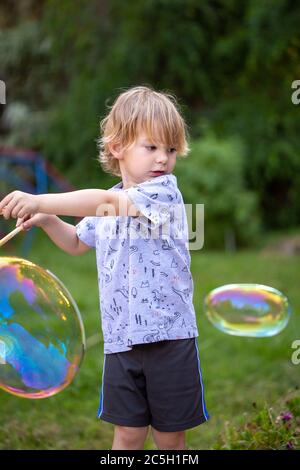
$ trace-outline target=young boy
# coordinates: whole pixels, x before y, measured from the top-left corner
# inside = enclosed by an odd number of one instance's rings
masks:
[[[90,189],[58,194],[33,195],[17,191],[10,193],[0,203],[5,218],[18,218],[17,224],[28,230],[33,224],[41,227],[60,248],[73,255],[81,254],[93,247],[96,251],[104,348],[104,360],[100,401],[98,417],[115,425],[112,449],[142,449],[151,425],[154,441],[159,449],[185,449],[185,430],[205,422],[209,417],[205,406],[203,384],[196,338],[198,334],[193,301],[193,282],[190,270],[190,256],[188,248],[188,228],[183,200],[173,173],[177,156],[188,154],[186,126],[172,95],[154,91],[150,87],[140,86],[128,90],[119,95],[106,118],[101,122],[102,136],[99,140],[100,148],[100,161],[105,171],[121,177],[122,181],[108,190]],[[85,216],[75,227],[61,220],[56,215]]]

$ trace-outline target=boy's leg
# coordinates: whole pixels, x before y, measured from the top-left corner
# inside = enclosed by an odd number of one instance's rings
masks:
[[[150,414],[147,399],[145,377],[143,372],[142,361],[143,357],[139,345],[135,345],[132,350],[119,353],[106,354],[103,369],[100,403],[98,413],[98,417],[110,423],[114,424],[114,437],[112,446],[112,450],[135,450],[142,449],[147,436],[150,422]]]
[[[185,431],[197,426],[206,421],[209,417],[205,406],[203,386],[200,364],[196,342],[196,338],[164,341],[150,344],[147,351],[147,355],[144,360],[147,389],[147,396],[149,404],[153,437],[158,449],[185,449]]]
[[[185,443],[185,431],[173,432],[161,432],[152,427],[152,434],[154,441],[156,445],[159,450],[186,450]]]
[[[143,449],[144,445],[148,432],[148,427],[131,427],[115,425],[114,428],[114,437],[113,441],[112,450],[139,450]]]

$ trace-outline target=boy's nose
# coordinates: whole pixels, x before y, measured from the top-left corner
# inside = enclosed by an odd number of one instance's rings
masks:
[[[167,151],[165,152],[161,152],[163,151],[159,152],[157,156],[156,157],[156,161],[159,162],[165,163],[168,159]]]

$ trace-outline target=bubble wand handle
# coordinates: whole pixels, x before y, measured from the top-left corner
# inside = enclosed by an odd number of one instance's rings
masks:
[[[8,241],[16,235],[21,231],[23,230],[22,226],[18,226],[4,237],[1,239],[0,240],[0,247],[2,246]]]
[[[21,231],[23,230],[22,226],[21,225],[17,227],[0,240],[0,247],[2,246],[8,241],[16,235]],[[2,211],[1,210],[0,215],[2,215]]]

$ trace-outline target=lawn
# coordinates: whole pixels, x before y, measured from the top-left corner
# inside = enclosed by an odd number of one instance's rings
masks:
[[[215,444],[219,436],[224,430],[226,421],[238,425],[246,416],[251,417],[255,406],[271,405],[299,385],[300,366],[293,365],[291,361],[292,350],[291,345],[295,339],[300,339],[300,298],[299,283],[300,279],[299,258],[276,255],[263,255],[255,251],[243,251],[233,254],[201,251],[192,253],[192,270],[195,288],[194,299],[199,330],[199,348],[205,388],[206,405],[211,418],[207,423],[188,431],[187,440],[189,449],[209,449]],[[0,390],[1,414],[0,449],[110,449],[114,426],[97,419],[103,357],[101,342],[87,350],[85,358],[79,373],[72,384],[57,396],[41,400],[29,400],[12,396]],[[289,324],[283,332],[273,338],[243,338],[228,336],[215,329],[205,317],[202,306],[204,297],[211,289],[225,284],[246,282],[270,285],[284,292],[291,302],[293,314]],[[28,259],[55,273],[64,283],[73,295],[80,309],[88,338],[100,331],[99,305],[95,256],[93,250],[79,257],[68,256],[53,245],[40,230]],[[155,449],[150,437],[146,443],[146,449]],[[7,250],[1,254],[8,256]]]

